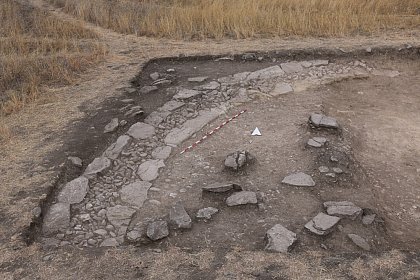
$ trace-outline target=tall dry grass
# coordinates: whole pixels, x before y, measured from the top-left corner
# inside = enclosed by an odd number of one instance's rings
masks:
[[[211,38],[219,39],[224,37],[239,38],[294,35],[311,36],[341,36],[357,34],[370,34],[392,29],[409,28],[418,27],[420,23],[419,11],[420,7],[420,0],[88,0],[49,0],[75,16],[122,33],[131,33],[140,35],[190,39]]]
[[[71,82],[75,75],[99,60],[104,53],[104,47],[98,43],[96,35],[82,26],[65,22],[43,11],[19,4],[12,0],[1,0],[0,5],[0,115],[9,114],[18,110],[26,104],[39,96],[41,86],[56,84],[62,85]],[[0,128],[0,133],[6,130]]]

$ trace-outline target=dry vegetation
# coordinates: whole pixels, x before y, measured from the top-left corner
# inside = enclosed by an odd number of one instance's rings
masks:
[[[0,5],[0,115],[9,114],[18,110],[28,102],[35,99],[39,96],[41,85],[61,85],[69,83],[75,77],[76,73],[81,72],[94,62],[98,61],[104,53],[104,48],[98,42],[95,34],[80,26],[65,22],[43,11],[19,4],[12,0],[1,0]],[[0,123],[0,140],[10,136],[6,126]]]
[[[130,33],[141,35],[177,38],[198,39],[207,37],[220,39],[224,37],[241,38],[292,35],[313,36],[339,36],[357,34],[370,34],[390,29],[411,28],[419,26],[420,20],[419,12],[420,0],[267,0],[88,0],[49,0],[75,16],[122,33]]]

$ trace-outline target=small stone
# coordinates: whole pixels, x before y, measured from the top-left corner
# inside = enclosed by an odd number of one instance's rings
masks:
[[[347,235],[350,240],[359,247],[366,251],[370,251],[370,246],[366,241],[366,240],[358,235],[354,234],[349,234]]]
[[[107,212],[107,210],[106,209],[102,209],[98,212],[98,216],[101,217],[105,217]]]
[[[177,93],[172,97],[177,100],[185,100],[194,98],[199,96],[202,95],[202,92],[196,90],[192,90],[183,88],[180,88]]]
[[[105,236],[109,233],[105,230],[103,229],[97,229],[99,230],[95,230],[94,233],[100,236]]]
[[[200,77],[196,77],[188,78],[188,82],[203,82],[207,80],[208,78],[207,76],[204,76]]]
[[[171,100],[167,102],[158,110],[163,111],[167,111],[171,112],[175,110],[184,106],[185,104],[184,102],[173,100]]]
[[[136,242],[140,240],[142,236],[141,232],[137,230],[133,230],[129,231],[126,235],[126,236],[128,240],[128,241],[132,242]]]
[[[314,139],[309,139],[307,143],[307,145],[315,148],[319,148],[322,147],[322,144],[313,140]]]
[[[353,220],[357,218],[362,212],[362,209],[354,204],[354,203],[346,201],[329,201],[323,203],[323,206],[327,209],[327,213],[330,215],[342,217],[348,217],[352,219]]]
[[[337,173],[335,174],[339,174],[343,173],[343,170],[339,168],[335,167],[331,169],[333,170],[333,172]]]
[[[267,243],[265,249],[271,251],[283,253],[287,253],[290,249],[291,247],[297,240],[296,234],[290,231],[281,225],[277,224],[269,230],[267,231],[266,236],[266,241]]]
[[[133,103],[136,101],[133,99],[122,99],[121,102],[126,104]]]
[[[31,212],[34,218],[39,218],[42,212],[41,206],[40,208],[39,206],[34,208],[33,208]]]
[[[324,173],[325,173],[329,172],[329,168],[326,166],[321,166],[318,168],[319,172]]]
[[[155,80],[159,79],[160,75],[158,72],[155,72],[150,74],[150,78],[155,81]]]
[[[97,241],[93,239],[88,239],[87,242],[89,245],[93,245],[92,246],[97,244]]]
[[[305,68],[308,68],[314,65],[313,64],[313,63],[309,61],[303,61],[299,63]]]
[[[125,120],[121,120],[119,124],[119,126],[124,127],[128,122]]]
[[[177,202],[170,210],[169,217],[171,224],[172,224],[178,229],[187,229],[191,228],[192,222],[191,218],[190,217],[183,206],[180,202]]]
[[[333,216],[328,215],[323,213],[320,213],[316,216],[310,221],[305,225],[305,228],[314,233],[318,235],[325,235],[331,232],[334,226],[339,222],[341,218]]]
[[[86,222],[90,220],[91,219],[90,214],[82,214],[81,216],[80,214],[80,219],[82,222]]]
[[[198,210],[196,217],[198,218],[202,218],[209,219],[215,214],[219,212],[220,211],[216,208],[210,207],[206,207],[208,208],[205,208]]]
[[[314,60],[312,61],[311,61],[313,66],[316,67],[322,66],[326,66],[330,63],[329,62],[328,60]]]
[[[163,221],[154,221],[149,224],[147,228],[147,237],[154,241],[162,239],[168,236],[169,234],[169,232],[167,222]]]
[[[376,217],[376,214],[367,214],[369,215],[364,215],[362,218],[362,223],[365,225],[371,225],[374,221]]]
[[[315,183],[310,175],[308,175],[302,172],[297,172],[299,173],[294,173],[287,176],[283,179],[282,183],[287,184],[293,186],[297,186],[310,187],[315,186]]]
[[[165,166],[163,160],[159,160],[155,159],[157,160],[149,160],[142,163],[139,167],[137,171],[137,173],[143,181],[152,181],[156,179],[158,177],[159,173],[159,169]]]
[[[313,126],[318,127],[322,127],[336,129],[339,127],[337,122],[335,118],[325,116],[325,115],[315,113],[310,115],[310,122]]]
[[[335,178],[336,176],[336,174],[334,173],[327,173],[324,175],[331,178]]]
[[[107,218],[110,223],[115,227],[118,228],[122,226],[128,226],[132,217],[136,211],[135,210],[131,208],[126,206],[117,205],[113,207],[109,207],[107,210]]]
[[[136,122],[138,123],[133,124],[128,131],[127,134],[136,139],[143,140],[147,139],[155,135],[155,128],[151,125],[144,123],[140,122]]]
[[[118,128],[119,124],[119,120],[118,118],[114,118],[105,126],[104,131],[104,133],[108,133],[113,132]]]
[[[152,184],[148,182],[144,181],[138,181],[123,187],[120,191],[120,192],[121,201],[136,207],[142,207],[147,198],[148,191]]]
[[[175,69],[171,68],[170,68],[165,71],[168,73],[172,73],[176,71]]]
[[[201,86],[200,87],[201,90],[208,90],[208,91],[212,90],[216,90],[220,88],[220,83],[216,82],[217,81],[213,81],[211,82],[210,82]]]
[[[294,91],[291,85],[287,83],[277,83],[274,88],[269,94],[272,96],[276,96],[286,94],[291,93]]]
[[[372,48],[371,47],[367,47],[365,50],[367,51],[365,52],[371,53],[372,52]]]
[[[226,167],[236,171],[243,167],[246,164],[255,158],[252,155],[246,151],[236,151],[236,152],[229,154],[226,158],[224,163]]]
[[[119,245],[119,244],[115,238],[107,238],[109,239],[105,239],[100,245],[100,247],[115,247]]]
[[[82,159],[78,158],[80,157],[75,157],[72,156],[68,157],[68,159],[73,165],[78,167],[82,167],[83,163],[82,165]]]
[[[148,94],[150,93],[158,90],[158,87],[154,85],[152,86],[142,86],[144,87],[140,88],[139,93],[142,94]]]
[[[100,158],[95,158],[87,167],[84,173],[85,176],[91,176],[95,175],[99,173],[105,172],[106,170],[110,168],[111,164],[111,162],[108,158],[104,157],[98,157]]]
[[[214,183],[210,185],[203,187],[202,190],[204,192],[211,192],[216,193],[227,192],[233,190],[240,191],[243,189],[238,184],[232,183]]]
[[[258,203],[256,193],[251,191],[241,191],[233,194],[226,199],[226,202],[228,206],[233,206],[249,204],[256,204]]]
[[[323,145],[328,141],[327,138],[323,137],[313,137],[312,139],[317,142]]]
[[[162,147],[157,147],[152,153],[152,157],[156,159],[166,160],[170,155],[172,150],[173,149],[169,146],[160,146]]]
[[[294,73],[303,71],[303,68],[301,64],[297,62],[290,62],[286,63],[281,63],[280,65],[282,70],[286,73]]]

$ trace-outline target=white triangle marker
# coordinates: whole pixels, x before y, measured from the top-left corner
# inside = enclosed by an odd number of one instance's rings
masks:
[[[251,135],[254,136],[261,136],[262,135],[257,126],[252,133]]]

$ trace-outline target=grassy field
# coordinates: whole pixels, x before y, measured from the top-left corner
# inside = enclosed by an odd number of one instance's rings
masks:
[[[100,59],[106,51],[99,43],[96,35],[81,26],[67,23],[43,11],[19,4],[12,0],[1,0],[0,5],[0,115],[6,115],[17,111],[29,102],[39,97],[42,86],[59,85],[65,85],[72,81],[76,75]],[[0,124],[0,138],[8,138],[7,129]]]
[[[359,34],[370,34],[388,30],[412,28],[420,24],[419,10],[420,6],[420,0],[88,0],[48,0],[56,5],[62,7],[68,12],[80,18],[114,30],[123,33],[130,33],[140,35],[188,39],[214,38],[219,39],[226,37],[237,38],[284,36],[294,35],[307,36],[341,36]]]

